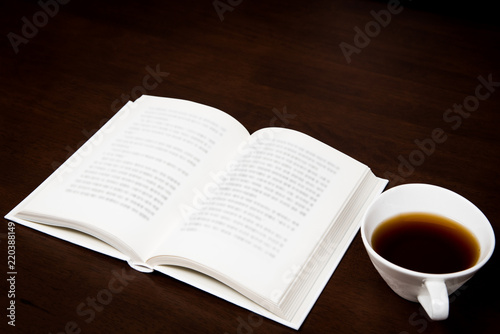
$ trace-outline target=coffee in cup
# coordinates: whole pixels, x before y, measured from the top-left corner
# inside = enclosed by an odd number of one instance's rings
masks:
[[[461,271],[471,267],[478,261],[480,250],[479,243],[473,233],[459,223],[440,215],[420,212],[411,212],[397,215],[388,219],[380,224],[373,233],[371,243],[374,250],[382,257],[396,265],[415,271],[434,274],[443,274]]]
[[[397,294],[406,299],[420,302],[432,320],[442,320],[448,317],[449,305],[448,296],[455,291],[469,279],[485,264],[492,255],[495,243],[494,232],[488,220],[480,210],[465,198],[447,189],[427,184],[407,184],[392,188],[381,194],[371,205],[365,214],[361,228],[362,239],[371,261],[384,280]]]

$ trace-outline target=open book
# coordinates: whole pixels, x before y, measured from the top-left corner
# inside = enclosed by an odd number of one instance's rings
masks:
[[[357,232],[365,209],[376,196],[381,193],[387,182],[374,176],[368,167],[309,136],[293,130],[281,128],[264,128],[250,135],[242,125],[229,115],[217,109],[188,101],[150,96],[144,96],[128,103],[44,182],[5,217],[10,220],[77,244],[126,261],[135,269],[147,272],[155,269],[297,330],[311,309]]]

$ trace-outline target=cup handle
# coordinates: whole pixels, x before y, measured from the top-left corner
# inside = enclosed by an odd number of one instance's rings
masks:
[[[447,319],[449,312],[449,300],[448,295],[447,288],[443,280],[426,280],[423,284],[423,289],[417,298],[420,303],[427,313],[429,317],[433,320],[443,320]]]

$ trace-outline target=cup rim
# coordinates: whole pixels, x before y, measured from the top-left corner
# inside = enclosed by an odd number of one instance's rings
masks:
[[[441,279],[455,278],[459,276],[465,276],[473,273],[480,269],[490,258],[493,254],[496,242],[494,231],[488,219],[480,209],[467,199],[459,194],[449,189],[431,184],[419,183],[407,183],[409,184],[404,184],[393,187],[385,191],[376,198],[368,207],[363,216],[361,227],[361,236],[366,250],[368,251],[369,255],[374,257],[388,267],[394,270],[417,277],[428,279],[438,278]],[[421,272],[413,270],[394,264],[377,253],[373,248],[366,235],[365,228],[365,223],[367,216],[371,209],[384,194],[390,193],[403,187],[407,188],[420,187],[427,187],[438,188],[458,196],[472,204],[484,217],[489,224],[491,240],[492,244],[488,252],[484,255],[482,259],[478,261],[472,266],[464,270],[448,273],[442,273],[438,274]]]

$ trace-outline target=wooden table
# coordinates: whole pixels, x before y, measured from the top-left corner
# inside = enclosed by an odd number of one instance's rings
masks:
[[[45,0],[3,3],[1,13],[0,97],[1,211],[4,215],[35,188],[127,101],[144,93],[192,100],[222,109],[241,121],[251,132],[272,125],[300,130],[369,165],[378,176],[390,178],[389,188],[401,183],[431,183],[454,190],[471,200],[488,216],[498,236],[500,225],[499,195],[500,55],[500,29],[492,9],[486,4],[445,5],[435,9],[426,2],[406,4],[376,1],[258,1],[254,0],[186,1],[118,1]],[[127,264],[18,225],[16,231],[15,331],[22,333],[294,333],[290,329],[165,276],[135,272]],[[449,320],[438,322],[428,321],[419,305],[404,300],[392,293],[370,263],[358,234],[300,330],[307,333],[500,333],[500,293],[498,287],[498,252],[473,279],[451,297]],[[2,329],[14,330],[8,325],[7,222],[0,229]],[[128,275],[123,288],[104,304],[95,303],[113,277],[115,271]]]

